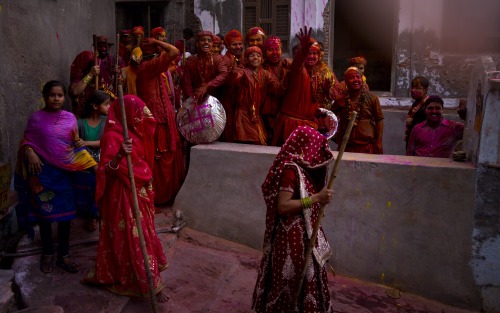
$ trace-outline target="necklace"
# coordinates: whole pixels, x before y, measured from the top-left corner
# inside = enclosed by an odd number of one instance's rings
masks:
[[[355,121],[354,121],[353,125],[356,126],[361,117],[361,112],[363,105],[364,97],[364,93],[360,92],[355,99],[351,99],[351,98],[350,94],[347,95],[346,100],[347,116],[347,120],[351,120],[350,119],[354,111],[358,112],[357,113],[357,116]]]

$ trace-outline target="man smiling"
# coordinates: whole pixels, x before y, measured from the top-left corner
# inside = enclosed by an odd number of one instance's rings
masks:
[[[409,139],[406,155],[445,158],[451,157],[454,148],[457,141],[463,138],[464,126],[462,123],[449,120],[443,118],[443,107],[444,103],[442,98],[438,96],[431,96],[424,102],[426,120],[416,125],[411,132]]]

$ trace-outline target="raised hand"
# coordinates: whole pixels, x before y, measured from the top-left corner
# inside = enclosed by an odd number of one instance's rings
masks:
[[[313,42],[311,39],[312,28],[311,27],[307,28],[307,26],[304,26],[303,29],[300,29],[300,34],[296,34],[296,38],[299,40],[300,46],[303,52],[307,53],[308,52],[310,47],[312,46]]]

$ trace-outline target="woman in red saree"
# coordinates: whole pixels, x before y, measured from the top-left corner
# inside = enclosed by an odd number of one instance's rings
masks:
[[[154,160],[154,133],[156,122],[151,113],[142,100],[132,95],[126,95],[124,99],[127,122],[130,140],[123,142],[123,129],[119,102],[115,101],[110,108],[107,122],[101,142],[101,158],[97,174],[96,200],[101,213],[101,226],[96,263],[82,279],[82,283],[102,285],[111,292],[121,295],[142,298],[149,298],[149,287],[134,215],[134,210],[127,164],[125,156],[130,153],[132,162],[143,231],[156,295],[159,301],[164,302],[168,299],[162,292],[164,286],[161,280],[160,272],[167,268],[167,260],[160,241],[156,235],[154,224],[154,195],[152,187],[152,171]]]
[[[289,137],[278,154],[262,186],[263,195],[267,206],[266,227],[264,238],[263,255],[253,297],[251,313],[270,312],[332,312],[325,265],[331,254],[330,248],[323,231],[320,227],[296,307],[296,293],[304,266],[307,247],[322,204],[330,202],[333,195],[333,190],[325,188],[328,164],[333,160],[333,153],[329,148],[327,138],[309,126],[299,126]]]

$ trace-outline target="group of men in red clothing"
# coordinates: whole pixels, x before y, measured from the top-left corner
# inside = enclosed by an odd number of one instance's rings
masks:
[[[149,38],[145,38],[144,27],[138,26],[130,30],[121,30],[118,51],[119,57],[115,57],[109,52],[111,45],[105,36],[97,37],[95,50],[99,53],[97,59],[92,51],[84,51],[77,56],[71,68],[71,94],[75,97],[74,110],[76,116],[89,94],[98,86],[116,99],[116,81],[120,80],[127,94],[134,94],[144,100],[158,122],[157,130],[155,134],[156,152],[154,183],[156,192],[155,204],[162,205],[171,202],[180,188],[186,173],[186,147],[176,127],[175,114],[182,101],[192,97],[201,102],[208,95],[216,97],[222,104],[226,112],[226,125],[220,141],[281,146],[297,127],[305,125],[321,130],[321,109],[332,110],[339,118],[339,128],[336,138],[341,139],[347,127],[348,121],[356,110],[357,117],[345,151],[382,154],[383,115],[378,97],[369,91],[363,72],[366,62],[365,58],[353,58],[353,65],[345,71],[343,83],[339,81],[333,72],[323,60],[322,46],[311,35],[311,29],[306,27],[297,34],[298,47],[292,59],[282,57],[282,42],[277,36],[267,36],[261,27],[252,27],[244,36],[236,29],[228,31],[222,40],[226,53],[221,56],[217,37],[208,31],[200,31],[196,36],[196,54],[190,55],[184,45],[184,41],[176,41],[175,46],[166,42],[166,31],[161,27],[152,28]]]

